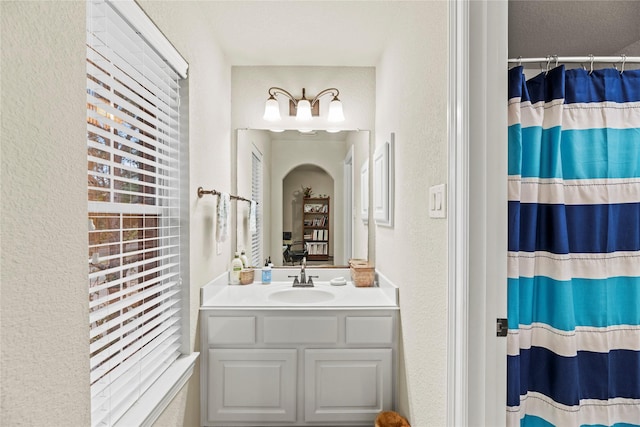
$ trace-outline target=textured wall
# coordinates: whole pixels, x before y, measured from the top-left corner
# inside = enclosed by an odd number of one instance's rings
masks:
[[[423,2],[422,13],[413,14],[414,19],[406,23],[404,32],[397,33],[388,46],[376,70],[376,146],[388,140],[390,132],[395,132],[395,219],[393,228],[376,227],[376,267],[400,287],[403,357],[401,368],[407,377],[401,379],[400,411],[410,416],[413,426],[446,425],[447,347],[447,220],[428,218],[428,187],[447,182],[447,116],[448,6],[446,2]]]
[[[1,136],[1,207],[0,222],[2,233],[0,322],[1,348],[1,425],[88,426],[90,417],[88,334],[87,255],[86,131],[85,2],[57,2],[43,1],[15,2],[1,1],[0,5],[1,25]]]

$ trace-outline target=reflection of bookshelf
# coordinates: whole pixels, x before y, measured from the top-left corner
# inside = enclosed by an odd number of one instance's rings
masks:
[[[308,251],[308,260],[312,260],[325,261],[329,259],[329,245],[330,237],[329,233],[330,213],[330,198],[303,198],[303,239]]]

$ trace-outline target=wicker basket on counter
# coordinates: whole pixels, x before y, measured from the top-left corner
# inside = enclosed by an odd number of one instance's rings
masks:
[[[358,259],[351,259],[349,262],[352,281],[356,287],[370,287],[374,285],[375,279],[375,269],[373,265],[369,264],[366,260]]]
[[[254,269],[248,268],[250,269],[242,269],[240,273],[240,283],[241,285],[245,285],[250,284],[254,282]]]

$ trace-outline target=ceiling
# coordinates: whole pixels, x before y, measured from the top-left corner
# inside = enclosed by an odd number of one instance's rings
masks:
[[[400,31],[407,17],[415,13],[428,13],[427,3],[420,1],[306,1],[294,0],[290,1],[209,1],[200,3],[201,12],[211,24],[210,28],[232,65],[342,66],[375,66],[394,31]]]
[[[218,41],[232,65],[375,66],[394,33],[405,30],[410,16],[429,15],[430,2],[418,0],[410,1],[387,0],[321,1],[292,0],[286,1],[237,1],[199,1],[195,13],[210,24],[210,30]],[[509,0],[509,57],[547,56],[555,54],[563,56],[612,55],[623,53],[640,57],[640,0],[577,1],[569,0]]]
[[[544,57],[548,55],[571,56],[586,56],[590,54],[601,56],[609,56],[623,54],[630,56],[640,56],[640,0],[610,0],[604,1],[544,0],[509,0],[509,57]]]

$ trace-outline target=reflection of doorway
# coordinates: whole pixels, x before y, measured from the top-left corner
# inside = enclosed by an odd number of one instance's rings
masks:
[[[347,154],[344,161],[344,242],[344,261],[340,264],[347,264],[348,259],[353,258],[353,223],[354,219],[353,212],[353,148],[351,148]]]
[[[303,240],[302,216],[303,204],[303,198],[302,187],[312,187],[313,196],[325,195],[333,200],[334,198],[334,180],[325,170],[315,165],[309,164],[302,164],[293,169],[283,178],[282,185],[283,204],[282,209],[282,227],[283,233],[291,232],[291,238],[293,242],[298,242]],[[329,264],[333,263],[334,238],[329,240]],[[330,216],[329,235],[333,237],[333,216]],[[328,262],[322,262],[324,265]]]

